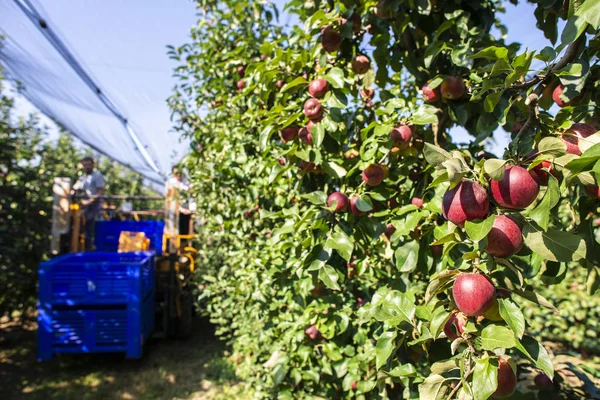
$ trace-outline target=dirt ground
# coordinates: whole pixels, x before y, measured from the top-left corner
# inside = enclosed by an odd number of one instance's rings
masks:
[[[144,357],[139,360],[127,360],[121,354],[60,355],[47,362],[36,362],[36,327],[34,323],[22,326],[11,324],[0,325],[0,399],[45,399],[123,399],[127,400],[142,399],[189,399],[198,400],[221,399],[246,399],[251,397],[248,387],[237,380],[226,356],[225,346],[215,338],[212,327],[206,320],[196,318],[194,335],[188,340],[150,340],[144,348]]]

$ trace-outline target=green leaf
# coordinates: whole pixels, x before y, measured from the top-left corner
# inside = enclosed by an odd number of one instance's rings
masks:
[[[347,175],[347,171],[343,167],[336,163],[332,161],[325,161],[325,162],[321,164],[321,167],[324,171],[326,173],[330,176],[340,179]]]
[[[444,270],[433,277],[430,282],[426,290],[425,297],[425,302],[428,303],[434,297],[439,293],[446,287],[450,285],[456,278],[460,271],[456,270]]]
[[[556,157],[560,157],[566,153],[566,146],[564,142],[560,139],[555,137],[544,137],[538,144],[538,149],[539,153],[544,154],[550,155]]]
[[[549,173],[548,180],[547,190],[541,202],[532,210],[527,215],[536,222],[542,229],[547,230],[549,225],[551,215],[551,211],[556,205],[560,199],[559,185],[557,179]]]
[[[516,348],[524,354],[528,358],[535,363],[536,367],[542,370],[547,376],[552,377],[554,376],[554,369],[551,358],[546,350],[541,343],[540,343],[533,338],[525,335],[521,342],[517,341]]]
[[[489,159],[484,162],[484,169],[489,176],[494,180],[499,181],[503,179],[505,171],[505,166],[508,160],[493,159]]]
[[[479,222],[469,221],[465,221],[465,229],[470,239],[477,242],[485,238],[491,230],[496,217],[496,215],[492,214],[484,220]]]
[[[582,76],[583,66],[579,63],[573,63],[569,64],[559,71],[555,73],[557,76],[562,77],[580,77]]]
[[[600,143],[595,144],[586,150],[580,157],[568,162],[565,166],[571,173],[576,174],[592,167],[600,158]]]
[[[584,19],[588,23],[596,30],[600,27],[600,2],[592,0],[587,0],[579,7],[575,13],[575,15]]]
[[[319,268],[318,276],[319,280],[320,280],[330,289],[336,290],[340,290],[340,287],[337,282],[339,277],[334,268],[328,265],[324,265],[320,270]]]
[[[411,272],[415,270],[417,266],[419,251],[420,247],[418,241],[413,240],[406,243],[402,246],[397,248],[395,252],[396,264],[397,269],[401,272]]]
[[[261,132],[259,136],[259,144],[260,148],[264,150],[267,146],[271,136],[272,135],[274,131],[274,125],[270,125],[261,131]]]
[[[498,384],[498,380],[497,373],[498,369],[497,365],[493,365],[490,358],[486,358],[477,360],[474,367],[472,387],[475,400],[486,400],[496,391]]]
[[[417,372],[415,368],[412,364],[408,363],[405,364],[397,366],[388,372],[388,375],[395,377],[405,377],[409,376],[412,377],[416,376]]]
[[[522,338],[524,333],[525,327],[525,322],[524,317],[519,307],[515,303],[508,299],[498,298],[499,312],[501,316],[513,331],[517,337]]]
[[[419,386],[419,400],[438,400],[443,399],[449,387],[444,385],[446,380],[442,375],[432,374],[427,377]]]
[[[331,84],[334,88],[341,89],[343,88],[345,84],[344,79],[344,73],[342,69],[337,67],[333,67],[327,74],[324,78]]]
[[[561,42],[565,45],[574,42],[586,29],[588,25],[587,21],[583,18],[577,15],[573,15],[573,16],[569,18],[563,30],[561,37]]]
[[[553,229],[549,229],[545,232],[530,222],[526,222],[523,232],[526,245],[538,255],[547,260],[562,262],[577,261],[586,257],[587,250],[585,241],[580,236],[566,232]]]
[[[432,165],[436,166],[448,160],[452,159],[452,155],[450,153],[443,149],[427,142],[425,142],[424,151],[424,155],[428,163]]]
[[[436,123],[438,122],[438,118],[437,114],[438,110],[436,107],[429,105],[425,104],[420,106],[417,110],[411,117],[412,123],[416,125],[423,125]]]
[[[320,191],[315,191],[310,193],[306,194],[300,196],[301,198],[306,199],[311,203],[316,205],[320,205],[325,204],[327,199],[327,195],[324,192]]]
[[[351,240],[343,231],[337,229],[327,240],[323,247],[337,250],[340,256],[349,262],[354,248],[354,244]]]
[[[557,315],[559,314],[558,310],[554,307],[555,306],[551,303],[541,295],[532,291],[524,290],[526,291],[516,289],[512,292],[534,303],[542,306],[553,311]]]
[[[510,73],[514,70],[513,69],[512,67],[506,60],[502,59],[498,59],[495,63],[492,69],[491,74],[492,76],[496,76],[501,74]]]
[[[481,337],[481,347],[485,350],[492,351],[499,348],[505,349],[515,347],[516,343],[515,335],[512,331],[507,328],[503,326],[494,325],[490,325],[483,329]]]
[[[360,211],[367,212],[372,210],[373,208],[373,204],[369,196],[365,194],[363,194],[358,198],[356,202],[356,206]]]
[[[376,368],[379,369],[386,364],[388,359],[392,353],[395,348],[396,331],[391,332],[385,332],[381,335],[377,341],[375,353],[376,353]]]
[[[497,91],[491,93],[487,95],[484,101],[484,107],[485,111],[489,112],[493,112],[501,97],[502,97],[503,91]]]
[[[437,339],[443,328],[450,314],[443,307],[439,307],[434,313],[430,325],[430,331],[433,338]]]
[[[315,146],[321,146],[322,143],[324,139],[325,133],[324,127],[323,124],[319,123],[313,126],[311,130],[311,135],[313,139]]]
[[[280,93],[284,93],[290,90],[295,87],[308,84],[308,82],[305,78],[301,77],[297,77],[292,81],[288,83],[281,89]]]
[[[491,46],[486,48],[471,56],[471,58],[485,58],[491,60],[503,59],[508,61],[508,48],[504,47]]]

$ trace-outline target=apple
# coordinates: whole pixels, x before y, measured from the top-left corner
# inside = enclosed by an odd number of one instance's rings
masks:
[[[577,155],[581,155],[583,153],[579,147],[579,139],[586,138],[596,133],[597,129],[591,125],[579,123],[575,123],[567,131],[563,133],[561,137],[563,141],[567,146],[566,151],[568,153]]]
[[[354,196],[350,198],[350,213],[356,216],[360,216],[365,215],[366,212],[359,210],[356,204],[359,198],[359,196]]]
[[[600,197],[600,187],[596,185],[588,185],[583,187],[586,193],[589,197],[594,198],[596,199]]]
[[[236,82],[236,87],[237,85],[238,90],[241,90],[245,88],[246,84],[244,80],[241,80]]]
[[[315,98],[319,99],[323,98],[328,91],[329,87],[328,88],[328,83],[325,79],[321,78],[318,78],[309,83],[308,90],[308,91],[311,96]]]
[[[553,90],[552,94],[552,98],[557,105],[562,108],[568,106],[575,104],[584,96],[580,95],[579,95],[568,101],[563,100],[561,96],[562,96],[563,93],[565,88],[564,85],[560,84]]]
[[[312,145],[313,143],[312,136],[310,132],[310,126],[309,128],[308,125],[302,128],[301,128],[298,134],[298,136],[304,145]]]
[[[516,388],[517,384],[517,377],[512,367],[508,361],[504,358],[500,357],[498,360],[497,381],[498,381],[497,390],[492,394],[492,398],[500,398],[507,397],[513,394]]]
[[[351,386],[352,390],[356,390],[357,388],[357,381],[353,381]]]
[[[553,383],[550,377],[543,373],[539,373],[539,374],[535,376],[534,381],[535,386],[539,389],[542,390],[549,390],[553,389]]]
[[[423,205],[423,199],[420,197],[415,196],[415,197],[412,198],[411,203],[412,204],[419,208],[421,208]]]
[[[281,89],[284,85],[285,84],[284,81],[280,80],[279,79],[276,83],[277,88]]]
[[[477,183],[469,180],[463,180],[452,189],[447,191],[444,195],[442,205],[443,217],[459,226],[464,226],[465,221],[469,221],[486,217],[489,209],[489,198],[485,189]]]
[[[246,66],[244,65],[240,66],[238,66],[237,71],[239,78],[244,78],[245,74],[245,72]]]
[[[447,99],[453,100],[461,98],[466,92],[466,88],[462,78],[454,76],[449,76],[445,78],[440,86],[441,95]]]
[[[287,163],[285,158],[285,156],[284,158],[283,156],[279,158],[278,161],[281,166],[287,165],[285,164]]]
[[[352,61],[351,65],[353,72],[359,75],[363,75],[364,74],[369,70],[370,66],[370,61],[368,57],[364,55],[357,55]]]
[[[392,225],[394,224],[388,223],[385,230],[385,233],[384,233],[387,238],[390,239],[392,235],[393,235],[396,230],[396,228]]]
[[[549,173],[553,175],[557,180],[560,180],[560,175],[558,171],[553,167],[551,160],[544,160],[529,171],[534,172],[538,182],[542,187],[548,185]]]
[[[312,340],[316,340],[319,337],[320,333],[316,326],[316,325],[313,324],[305,330],[305,334]]]
[[[295,139],[298,135],[298,127],[296,126],[290,126],[283,128],[281,131],[281,138],[284,143],[286,143],[295,140]]]
[[[413,133],[413,129],[409,126],[404,124],[400,124],[402,125],[393,128],[390,133],[390,137],[396,142],[405,144],[409,143]]]
[[[467,318],[464,314],[454,311],[450,316],[450,317],[444,326],[443,330],[449,340],[452,341],[463,335],[464,330],[467,323]]]
[[[535,201],[539,193],[540,186],[535,175],[523,167],[517,166],[506,166],[503,179],[499,181],[492,180],[490,184],[492,196],[499,205],[507,208],[520,210],[525,208]]]
[[[353,13],[350,17],[349,19],[352,23],[353,33],[356,34],[360,33],[362,27],[362,23],[360,15],[356,13]]]
[[[340,48],[342,40],[340,33],[335,30],[332,26],[327,26],[322,29],[321,34],[321,43],[323,48],[326,52],[331,53],[336,51]]]
[[[523,239],[521,229],[517,223],[506,215],[500,215],[495,218],[492,229],[490,231],[487,236],[487,244],[486,251],[492,256],[505,258],[518,253],[522,247],[523,243]]]
[[[374,94],[374,89],[372,88],[362,88],[360,92],[360,96],[365,100],[369,100],[373,98]]]
[[[367,183],[370,186],[378,186],[383,182],[384,178],[384,169],[380,165],[376,164],[371,164],[366,168],[362,171],[362,177],[363,181]]]
[[[347,195],[343,193],[339,192],[335,192],[328,196],[327,202],[327,206],[332,208],[335,203],[335,212],[342,212],[346,211],[349,205],[349,200]]]
[[[318,100],[314,98],[309,98],[304,104],[304,113],[306,117],[313,121],[319,121],[323,118],[324,110],[321,104]]]
[[[440,91],[438,86],[434,89],[430,88],[428,83],[422,87],[422,91],[423,99],[427,102],[436,102],[440,100],[441,96]]]
[[[461,273],[454,282],[452,289],[452,294],[455,302],[459,310],[468,316],[478,316],[483,315],[486,311],[492,307],[496,296],[496,292],[495,288],[489,279],[485,275],[472,273]]]
[[[372,108],[374,103],[372,102],[374,101],[370,100],[365,103],[365,107],[368,109],[371,109]]]

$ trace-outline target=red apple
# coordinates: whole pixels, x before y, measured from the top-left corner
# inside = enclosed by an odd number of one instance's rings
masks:
[[[312,340],[316,340],[319,337],[320,333],[316,326],[317,325],[312,325],[305,330],[305,334]]]
[[[301,128],[298,134],[299,139],[301,140],[303,144],[308,145],[312,145],[313,143],[312,136],[310,132],[310,128],[308,125],[302,128]]]
[[[436,102],[440,100],[441,96],[440,91],[438,86],[434,89],[430,88],[428,83],[422,87],[422,91],[423,99],[427,102]]]
[[[385,235],[389,240],[393,234],[396,230],[397,229],[393,226],[394,225],[390,223],[386,225]]]
[[[296,126],[289,126],[287,127],[282,129],[281,132],[281,137],[283,142],[286,143],[295,140],[295,139],[298,135],[298,127]]]
[[[377,186],[381,184],[385,178],[384,177],[385,172],[381,165],[375,164],[371,164],[363,170],[362,175],[363,181],[365,182],[370,186]]]
[[[278,160],[278,161],[281,166],[285,166],[287,162],[286,161],[285,157],[280,157]]]
[[[506,166],[503,179],[499,181],[492,180],[490,185],[493,198],[500,206],[519,210],[524,209],[534,202],[539,193],[539,184],[534,174],[522,167],[518,166]]]
[[[452,292],[454,300],[459,310],[468,316],[478,316],[482,315],[493,306],[495,300],[496,292],[495,288],[488,278],[482,274],[466,273],[461,273],[457,278],[452,287]]]
[[[245,74],[245,72],[246,66],[242,65],[243,66],[238,66],[237,71],[238,75],[240,78],[244,78]]]
[[[280,80],[279,79],[276,83],[277,88],[281,89],[284,85],[284,81]]]
[[[443,81],[440,87],[441,94],[444,98],[453,100],[461,98],[465,94],[466,88],[462,78],[454,76],[447,76]]]
[[[486,251],[493,256],[505,258],[517,253],[522,248],[523,240],[521,229],[517,223],[510,218],[504,215],[500,215],[495,218],[492,229],[488,234]]]
[[[467,323],[467,318],[464,314],[454,311],[444,326],[443,330],[449,340],[452,341],[463,335],[464,330]]]
[[[372,88],[362,88],[360,92],[360,96],[365,100],[368,100],[373,98],[374,94],[374,89]]]
[[[352,67],[353,72],[359,75],[363,75],[364,74],[369,70],[370,66],[370,61],[368,57],[364,55],[357,55],[352,61],[351,65]]]
[[[579,95],[569,101],[566,101],[562,99],[562,95],[565,88],[564,85],[560,84],[553,90],[552,94],[552,98],[557,105],[562,108],[568,106],[575,104],[584,96],[580,95]]]
[[[324,109],[321,104],[318,100],[314,98],[309,98],[304,104],[304,113],[306,117],[313,121],[318,121],[322,119],[324,113]]]
[[[534,381],[535,386],[539,389],[542,390],[549,390],[553,389],[553,385],[554,386],[552,381],[547,375],[543,373],[539,373],[539,374],[535,376]]]
[[[331,53],[336,51],[340,48],[342,40],[340,33],[335,30],[330,26],[326,26],[321,33],[321,43],[323,48],[326,52]]]
[[[317,78],[310,83],[308,89],[309,94],[313,97],[319,99],[323,98],[328,91],[328,83],[325,79],[321,78]]]
[[[365,214],[366,212],[359,210],[356,204],[359,198],[359,196],[354,196],[350,198],[350,211],[353,215],[357,216],[361,216]]]
[[[596,199],[600,197],[600,187],[596,185],[588,185],[583,187],[586,193],[589,197],[594,198]]]
[[[332,207],[335,203],[335,212],[341,212],[346,211],[349,205],[349,200],[346,194],[339,192],[334,192],[328,197],[327,204],[328,207]]]
[[[538,182],[542,187],[548,185],[549,173],[553,175],[556,179],[560,180],[560,175],[558,171],[553,167],[551,160],[544,160],[529,171],[534,172]]]
[[[244,89],[246,85],[245,81],[241,80],[237,82],[236,85],[238,89],[239,90],[240,90]]]
[[[421,208],[423,205],[423,199],[420,197],[416,197],[416,196],[412,198],[411,203],[412,204],[419,208]]]
[[[497,390],[492,394],[492,398],[500,398],[507,397],[513,394],[516,388],[517,384],[517,377],[511,366],[507,360],[502,357],[498,359],[497,382],[498,380]]]
[[[411,127],[407,125],[403,124],[393,128],[390,133],[390,137],[396,142],[405,144],[409,143],[413,132]]]
[[[469,221],[486,217],[489,209],[489,198],[485,189],[477,183],[469,180],[462,180],[458,185],[444,194],[442,208],[444,217],[448,220],[460,226],[464,225],[465,221]]]
[[[581,155],[582,153],[579,147],[579,139],[586,138],[596,133],[597,129],[590,125],[586,124],[579,123],[575,123],[566,132],[562,134],[562,141],[567,145],[566,152],[568,153],[577,155]]]

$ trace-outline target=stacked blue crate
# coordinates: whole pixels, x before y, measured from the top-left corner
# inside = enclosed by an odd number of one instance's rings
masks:
[[[38,360],[47,360],[57,353],[124,352],[128,358],[141,358],[143,344],[149,337],[154,328],[155,304],[155,290],[154,251],[135,253],[110,253],[104,252],[70,253],[40,264],[39,273]]]

